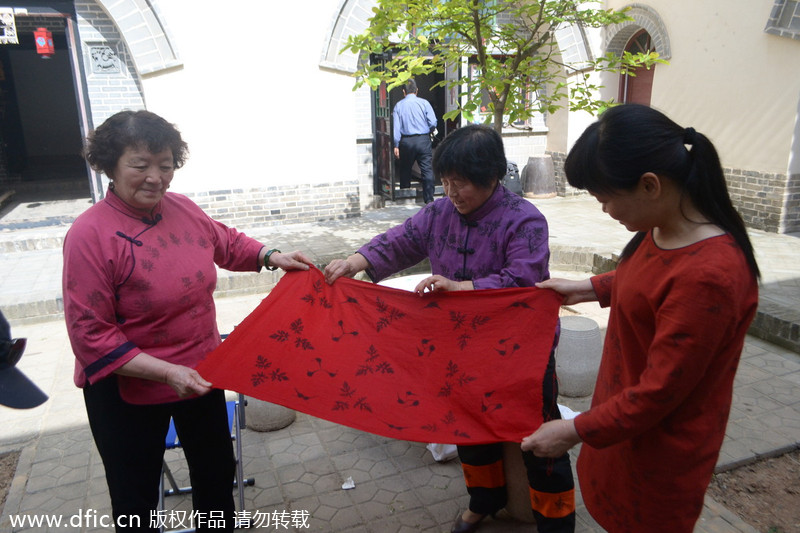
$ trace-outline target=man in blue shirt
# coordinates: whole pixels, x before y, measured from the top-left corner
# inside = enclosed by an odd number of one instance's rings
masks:
[[[398,160],[398,168],[401,188],[409,188],[413,163],[418,162],[423,186],[423,199],[426,204],[433,201],[434,189],[434,183],[432,167],[432,145],[430,134],[436,127],[437,121],[434,111],[429,102],[417,96],[418,88],[416,82],[410,78],[403,89],[404,98],[395,105],[393,112],[394,155]]]

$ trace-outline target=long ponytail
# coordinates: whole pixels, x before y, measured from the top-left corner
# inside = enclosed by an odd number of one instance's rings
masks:
[[[570,151],[565,163],[565,172],[569,183],[574,187],[598,193],[608,193],[635,189],[643,173],[650,172],[672,179],[706,218],[730,234],[742,250],[755,278],[761,276],[743,220],[731,202],[724,175],[716,149],[708,138],[691,128],[683,128],[660,112],[649,107],[635,104],[615,106],[603,113],[598,121],[587,128]],[[644,234],[638,232],[624,248],[621,258],[629,257],[643,240]]]
[[[690,171],[684,184],[685,190],[695,207],[707,218],[730,234],[742,250],[753,274],[760,279],[760,272],[755,257],[752,245],[742,218],[731,202],[726,182],[717,151],[709,139],[701,133],[696,132],[691,128],[687,128],[689,140],[691,140],[689,152],[691,163]]]

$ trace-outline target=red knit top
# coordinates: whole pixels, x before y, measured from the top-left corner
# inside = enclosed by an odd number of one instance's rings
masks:
[[[758,305],[758,285],[739,247],[729,235],[713,237],[676,250],[658,249],[650,233],[630,257],[622,261],[616,271],[591,278],[601,305],[611,307],[604,349],[591,409],[575,418],[576,428],[583,441],[577,467],[583,499],[591,515],[609,532],[691,532],[702,510],[704,495],[721,449],[731,404],[733,382],[746,333]]]

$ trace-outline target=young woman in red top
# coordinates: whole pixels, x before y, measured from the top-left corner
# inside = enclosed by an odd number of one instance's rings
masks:
[[[608,110],[582,134],[566,160],[565,169],[569,183],[595,196],[605,212],[637,234],[622,252],[618,270],[581,281],[552,279],[536,285],[563,293],[565,305],[592,300],[610,308],[606,340],[591,408],[574,419],[547,422],[522,442],[522,450],[532,450],[536,456],[555,457],[582,441],[577,470],[584,503],[597,522],[609,532],[691,532],[703,508],[704,495],[715,466],[724,435],[731,404],[733,381],[747,330],[758,305],[758,267],[742,220],[731,203],[717,152],[709,140],[692,128],[683,128],[656,110],[640,105],[623,105]]]

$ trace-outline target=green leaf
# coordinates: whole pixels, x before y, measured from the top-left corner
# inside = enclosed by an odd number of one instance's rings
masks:
[[[625,8],[619,10],[603,9],[599,0],[579,4],[574,0],[383,0],[378,0],[366,30],[358,35],[349,37],[341,49],[368,58],[369,54],[392,50],[393,57],[381,70],[367,64],[354,74],[356,88],[365,83],[374,89],[386,81],[388,90],[403,85],[409,78],[433,72],[444,73],[449,65],[461,65],[465,57],[471,58],[480,74],[472,79],[437,82],[437,86],[453,89],[464,99],[462,106],[445,114],[447,121],[462,116],[469,121],[487,119],[499,128],[504,120],[511,122],[527,119],[537,113],[554,113],[560,109],[581,110],[593,113],[609,105],[598,98],[599,87],[589,82],[587,71],[575,77],[562,63],[552,29],[559,24],[575,24],[598,28],[631,20]],[[634,70],[666,63],[656,52],[637,54],[626,52],[622,56],[607,54],[587,63],[587,70],[634,74]],[[479,114],[480,107],[485,104],[489,112]],[[540,95],[531,100],[528,95]]]

